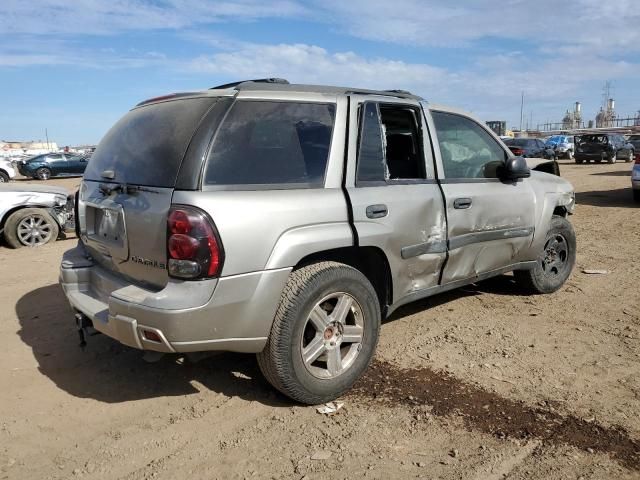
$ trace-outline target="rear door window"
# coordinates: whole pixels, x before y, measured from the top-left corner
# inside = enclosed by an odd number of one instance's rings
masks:
[[[115,175],[114,182],[161,187],[174,187],[177,175],[185,153],[192,137],[202,118],[217,99],[208,97],[184,99],[150,104],[135,108],[129,112],[111,128],[99,144],[90,161],[84,175],[86,180],[109,181],[101,176],[102,172],[112,170]]]
[[[234,104],[216,134],[205,172],[204,184],[211,186],[267,185],[271,187],[278,186],[285,188],[315,188],[323,186],[335,119],[335,104],[275,101],[240,100]]]
[[[356,185],[362,185],[368,182],[389,182],[411,180],[421,180],[426,178],[425,162],[421,146],[422,140],[420,133],[420,114],[413,106],[396,104],[380,104],[373,102],[365,102],[361,108],[360,119],[360,138],[356,177]]]

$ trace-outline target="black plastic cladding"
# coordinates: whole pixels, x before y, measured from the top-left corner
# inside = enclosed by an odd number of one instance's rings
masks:
[[[200,186],[203,164],[212,140],[216,131],[220,124],[222,119],[233,102],[233,97],[220,97],[213,105],[203,118],[194,135],[185,154],[177,177],[175,188],[179,190],[198,190]]]

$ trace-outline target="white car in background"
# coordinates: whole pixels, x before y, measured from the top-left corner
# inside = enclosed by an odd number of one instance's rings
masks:
[[[8,182],[16,176],[16,172],[12,165],[11,161],[6,158],[0,158],[0,183],[4,183]]]
[[[570,135],[553,135],[546,140],[545,144],[549,147],[554,149],[558,158],[563,157],[572,160],[575,152],[574,136]]]
[[[36,185],[20,182],[0,184],[0,234],[11,248],[30,247],[37,247],[64,237],[66,232],[73,231],[75,227],[74,218],[74,196],[63,188],[49,185]]]

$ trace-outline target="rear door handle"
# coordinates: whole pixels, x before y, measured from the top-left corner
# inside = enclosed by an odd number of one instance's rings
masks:
[[[457,198],[456,200],[455,198],[453,205],[455,209],[467,209],[471,207],[472,203],[472,199],[470,198]]]
[[[381,218],[387,216],[388,212],[387,206],[383,204],[374,204],[376,205],[371,205],[366,208],[366,216],[372,219],[377,218]]]

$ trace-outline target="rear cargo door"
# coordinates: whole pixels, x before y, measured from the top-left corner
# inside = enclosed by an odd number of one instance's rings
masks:
[[[154,288],[162,288],[168,282],[166,242],[167,215],[172,201],[172,196],[185,154],[203,118],[214,106],[216,98],[202,97],[159,102],[134,108],[109,131],[100,143],[87,167],[80,191],[78,210],[81,239],[94,259],[105,268],[136,283]]]

